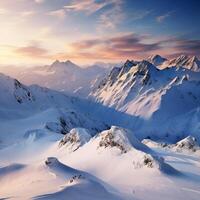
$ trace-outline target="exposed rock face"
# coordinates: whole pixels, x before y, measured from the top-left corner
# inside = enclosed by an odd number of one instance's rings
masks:
[[[26,87],[17,80],[15,78],[14,83],[14,88],[15,88],[13,93],[18,103],[20,103],[20,104],[24,102],[25,101],[33,101],[35,100],[33,95],[31,93]]]
[[[99,147],[110,148],[108,147],[112,148],[114,147],[120,150],[121,153],[125,153],[129,150],[131,149],[131,145],[129,140],[127,136],[126,135],[125,131],[122,131],[124,130],[117,127],[113,126],[112,125],[111,129],[101,132],[98,136],[100,140],[99,141]]]
[[[187,150],[195,152],[195,151],[200,150],[199,144],[198,143],[195,137],[189,136],[180,141],[176,143],[175,148],[176,146],[177,151],[182,151]]]
[[[79,181],[85,179],[85,177],[83,175],[79,174],[80,175],[75,175],[69,180],[69,184],[73,184],[75,181],[77,183]]]
[[[126,147],[123,144],[120,140],[116,140],[115,136],[110,132],[109,132],[103,137],[102,138],[99,144],[100,147],[115,147],[119,149],[120,149],[121,153],[126,153],[127,151]]]
[[[150,153],[151,151],[148,147],[140,142],[131,131],[127,130],[120,127],[114,126],[110,126],[112,127],[108,130],[103,131],[96,136],[96,138],[98,142],[98,148],[115,148],[119,150],[120,150],[121,154],[126,153],[132,149],[139,151]]]
[[[144,165],[150,168],[153,168],[154,166],[154,161],[152,157],[148,155],[145,155],[144,158],[143,163],[144,161]]]
[[[48,157],[45,162],[46,165],[50,166],[58,163],[58,159],[54,157]]]
[[[137,63],[133,61],[127,60],[123,66],[122,67],[118,76],[119,77],[120,77],[124,74],[128,72],[132,67],[137,65]]]
[[[63,147],[64,146],[68,148],[73,151],[75,151],[86,143],[91,139],[91,136],[88,130],[83,128],[75,128],[70,131],[70,132],[66,134],[60,142],[59,145],[59,147]]]

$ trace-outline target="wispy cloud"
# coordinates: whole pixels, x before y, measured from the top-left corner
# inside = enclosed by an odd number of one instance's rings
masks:
[[[111,4],[109,3],[113,1],[112,0],[110,1],[103,1],[87,0],[82,1],[76,0],[74,0],[71,4],[67,5],[64,6],[64,8],[68,11],[74,11],[78,12],[82,11],[88,13],[86,14],[91,14],[95,12],[96,12],[101,9],[105,6],[109,4]]]
[[[20,13],[22,17],[27,17],[32,16],[36,14],[36,11],[24,11]]]
[[[174,41],[175,43],[175,49],[180,52],[183,53],[194,55],[200,55],[200,40],[192,40],[182,39],[178,39]]]
[[[139,10],[137,11],[137,10],[132,13],[130,15],[131,20],[133,21],[142,19],[146,17],[152,13],[152,10]]]
[[[96,38],[87,40],[84,40],[77,42],[71,44],[71,48],[72,50],[71,54],[74,56],[80,57],[87,56],[88,60],[89,58],[93,59],[95,58],[102,59],[111,59],[109,60],[116,59],[125,59],[143,54],[148,53],[152,51],[160,49],[159,43],[144,43],[143,41],[143,37],[135,34],[125,34],[125,35],[109,37],[100,38]]]
[[[185,36],[185,31],[178,37],[184,37],[187,39],[177,38],[173,38],[167,39],[173,34],[181,31],[177,29],[173,30],[167,30],[165,34],[161,33],[153,22],[162,23],[166,21],[172,22],[168,18],[174,15],[175,12],[179,12],[175,7],[173,11],[159,14],[156,18],[154,14],[160,12],[160,7],[153,5],[149,7],[145,6],[136,7],[133,2],[121,0],[28,0],[0,0],[0,15],[1,31],[0,44],[12,45],[15,47],[1,48],[1,58],[6,55],[4,60],[8,62],[8,55],[16,56],[12,62],[20,61],[33,62],[37,60],[44,62],[48,59],[61,58],[65,59],[86,60],[85,63],[95,59],[100,60],[121,60],[129,58],[144,58],[150,54],[159,53],[166,55],[182,53],[199,55],[200,49],[200,43],[196,34],[200,31],[197,26],[191,28],[185,29],[189,34]],[[42,41],[42,44],[29,44],[31,40]],[[131,32],[139,33],[133,35]],[[139,23],[135,22],[139,19]],[[141,31],[144,35],[140,35]]]
[[[156,17],[156,21],[160,23],[161,23],[166,19],[171,16],[173,12],[171,11],[172,12],[168,12],[162,15]]]
[[[27,46],[19,47],[15,49],[14,50],[15,53],[19,55],[33,58],[38,58],[39,56],[39,58],[43,57],[43,58],[47,56],[48,52],[48,50],[39,46],[35,45],[35,46],[33,45],[29,45],[31,46]]]
[[[65,9],[58,9],[60,10],[56,10],[48,12],[47,15],[56,17],[60,19],[64,19],[66,17],[66,13]]]
[[[111,37],[101,37],[86,40],[82,40],[68,44],[68,50],[66,51],[50,53],[48,49],[44,48],[38,43],[34,43],[26,46],[18,47],[12,47],[15,54],[20,56],[32,58],[49,59],[59,59],[63,60],[68,59],[73,59],[86,62],[98,60],[106,61],[111,60],[116,60],[137,59],[142,59],[152,54],[161,54],[164,56],[172,57],[175,55],[184,54],[200,56],[200,40],[191,40],[176,38],[168,38],[160,40],[153,42],[144,42],[147,36],[142,36],[137,34],[130,33]]]
[[[97,29],[100,30],[103,28],[104,31],[104,28],[108,28],[112,29],[116,27],[117,25],[121,23],[121,22],[125,17],[125,16],[123,12],[121,7],[122,5],[122,1],[120,0],[116,1],[112,1],[112,6],[107,10],[100,15],[99,22]]]
[[[94,0],[85,0],[81,1],[77,0],[74,0],[67,4],[66,4],[62,7],[60,9],[54,10],[49,11],[47,14],[48,15],[57,17],[61,19],[64,19],[68,13],[73,12],[81,12],[87,14],[85,15],[90,15],[95,13],[100,10],[106,8],[110,6],[110,8],[105,11],[101,16],[100,14],[100,20],[101,22],[106,24],[107,27],[110,26],[115,23],[113,21],[119,21],[119,15],[120,15],[119,11],[122,11],[118,9],[120,8],[115,7],[122,1],[120,0],[110,0],[108,1],[104,0],[100,1]],[[113,19],[111,20],[108,19],[112,19],[111,18]],[[109,23],[108,20],[110,21]],[[111,23],[112,20],[112,24]]]
[[[199,51],[200,53],[200,40],[191,40],[176,38],[168,38],[160,40],[157,40],[154,38],[154,42],[143,42],[149,37],[149,41],[153,39],[152,36],[145,36],[131,33],[128,34],[124,34],[120,36],[106,37],[102,38],[96,38],[85,40],[81,40],[70,44],[71,50],[67,53],[62,52],[55,55],[54,54],[54,58],[63,59],[71,59],[88,61],[101,60],[107,61],[110,60],[117,60],[136,59],[143,59],[150,55],[155,54],[161,54],[168,57],[174,57],[174,55],[186,54],[200,56]]]

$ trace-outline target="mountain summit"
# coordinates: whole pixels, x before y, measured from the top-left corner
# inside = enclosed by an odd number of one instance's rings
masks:
[[[153,55],[149,57],[148,56],[147,61],[148,61],[153,64],[157,66],[157,65],[161,65],[162,64],[166,61],[167,61],[167,59],[162,57],[159,55]]]
[[[169,67],[173,66],[180,67],[181,67],[192,70],[193,71],[200,71],[200,60],[195,56],[180,55],[180,56],[176,58],[169,61],[170,62],[164,63]]]
[[[28,85],[32,84],[36,84],[52,89],[63,92],[70,95],[84,97],[88,96],[90,92],[99,82],[106,73],[107,69],[97,65],[93,65],[88,67],[83,68],[68,60],[64,62],[57,60],[50,65],[35,67],[27,69],[29,70],[24,69],[15,73],[16,78],[22,82]]]

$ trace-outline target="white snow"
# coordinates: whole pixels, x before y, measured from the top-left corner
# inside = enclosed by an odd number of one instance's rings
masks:
[[[38,67],[34,68],[32,81],[59,90],[55,91],[35,85],[27,86],[12,78],[0,73],[0,199],[12,199],[20,200],[35,199],[111,200],[161,200],[177,200],[188,199],[199,200],[200,188],[200,137],[199,133],[200,127],[200,75],[197,57],[181,56],[174,60],[167,60],[156,54],[143,61],[127,60],[122,67],[115,66],[105,79],[99,82],[102,77],[102,70],[97,67],[86,69],[81,69],[70,61],[62,62],[56,61],[50,66]],[[90,98],[95,98],[97,104],[88,99],[77,98],[65,95],[71,90],[78,92],[83,97],[90,92]],[[30,74],[26,71],[19,75],[27,80],[30,78]],[[86,77],[91,74],[90,79],[77,81],[79,77]],[[58,92],[63,90],[65,93]]]
[[[12,199],[27,199],[31,198],[40,199],[64,199],[67,197],[71,199],[122,199],[126,200],[131,199],[160,199],[160,195],[164,199],[182,199],[185,197],[195,199],[199,199],[199,188],[197,183],[200,181],[199,161],[200,163],[199,154],[175,153],[169,149],[158,148],[152,149],[148,148],[137,140],[131,131],[117,127],[111,127],[111,129],[104,131],[91,139],[81,146],[75,151],[69,151],[65,148],[60,148],[58,145],[60,139],[54,135],[49,135],[45,137],[40,137],[31,144],[31,143],[24,147],[23,140],[28,140],[25,138],[19,143],[17,148],[12,149],[12,156],[5,159],[1,159],[0,178],[1,190],[1,198],[9,197]],[[100,147],[99,145],[101,141],[106,135],[111,133],[114,137],[114,141],[122,144],[127,148],[127,152],[122,153],[116,146]],[[7,155],[11,147],[0,149],[1,154],[0,158]],[[42,147],[38,149],[34,147],[35,151],[30,151],[31,146],[35,145]],[[78,129],[82,136],[86,134]],[[22,159],[16,159],[20,153]],[[11,164],[18,160],[19,164]],[[19,152],[19,146],[24,151]]]
[[[188,134],[193,135],[199,140],[199,136],[195,134],[199,126],[199,121],[194,119],[198,112],[200,103],[200,92],[199,88],[200,72],[195,72],[191,70],[180,67],[172,67],[161,70],[156,66],[147,61],[143,61],[136,63],[132,63],[132,65],[127,65],[128,60],[121,68],[114,68],[107,77],[107,78],[103,80],[97,89],[90,94],[91,98],[98,102],[133,116],[140,118],[141,125],[133,128],[140,136],[142,138],[149,136],[164,138],[162,137],[170,135],[169,139],[178,140],[174,137],[184,137]],[[187,119],[187,126],[185,125],[186,121],[184,119],[186,116],[191,119]]]

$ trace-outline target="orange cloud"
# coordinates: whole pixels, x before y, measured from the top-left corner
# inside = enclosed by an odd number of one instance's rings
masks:
[[[15,53],[22,56],[33,57],[44,58],[48,57],[48,50],[37,46],[33,46],[34,45],[30,46],[26,46],[17,48],[14,50]]]
[[[194,55],[199,56],[200,46],[200,40],[187,40],[175,38],[168,38],[164,39],[154,42],[143,42],[148,39],[150,40],[149,36],[142,36],[135,34],[129,33],[131,34],[125,34],[120,36],[106,37],[97,38],[82,40],[68,44],[66,51],[50,53],[50,51],[46,49],[41,47],[39,44],[35,44],[22,47],[14,48],[14,53],[19,56],[30,58],[34,58],[37,60],[43,61],[47,60],[51,61],[56,59],[63,60],[71,59],[79,63],[85,63],[99,61],[120,61],[128,59],[143,59],[150,55],[155,54],[160,54],[164,56],[171,57],[177,55],[181,53],[190,54]]]
[[[105,59],[127,58],[129,57],[140,56],[140,54],[150,53],[152,51],[157,50],[161,48],[159,43],[151,43],[147,44],[142,41],[143,37],[133,34],[125,34],[127,35],[118,36],[103,38],[99,38],[79,41],[71,44],[71,49],[73,49],[73,55],[76,55],[81,57],[86,56],[91,56],[92,58]]]
[[[65,5],[64,8],[68,11],[75,11],[79,12],[83,11],[88,13],[89,14],[95,13],[96,12],[106,6],[116,2],[120,0],[101,1],[90,0],[78,1],[80,0],[75,0],[71,3],[73,4]]]
[[[167,38],[161,39],[155,42],[144,42],[144,39],[152,39],[146,37],[134,34],[125,34],[125,35],[109,37],[88,39],[89,40],[83,40],[79,41],[69,44],[69,49],[72,50],[67,53],[62,52],[54,55],[54,59],[55,58],[63,60],[68,59],[73,59],[79,62],[80,60],[84,62],[99,61],[120,61],[128,59],[143,59],[150,55],[155,54],[160,54],[164,56],[170,57],[178,55],[182,53],[188,54],[192,54],[198,56],[199,56],[200,46],[200,40],[187,40],[175,38]]]

